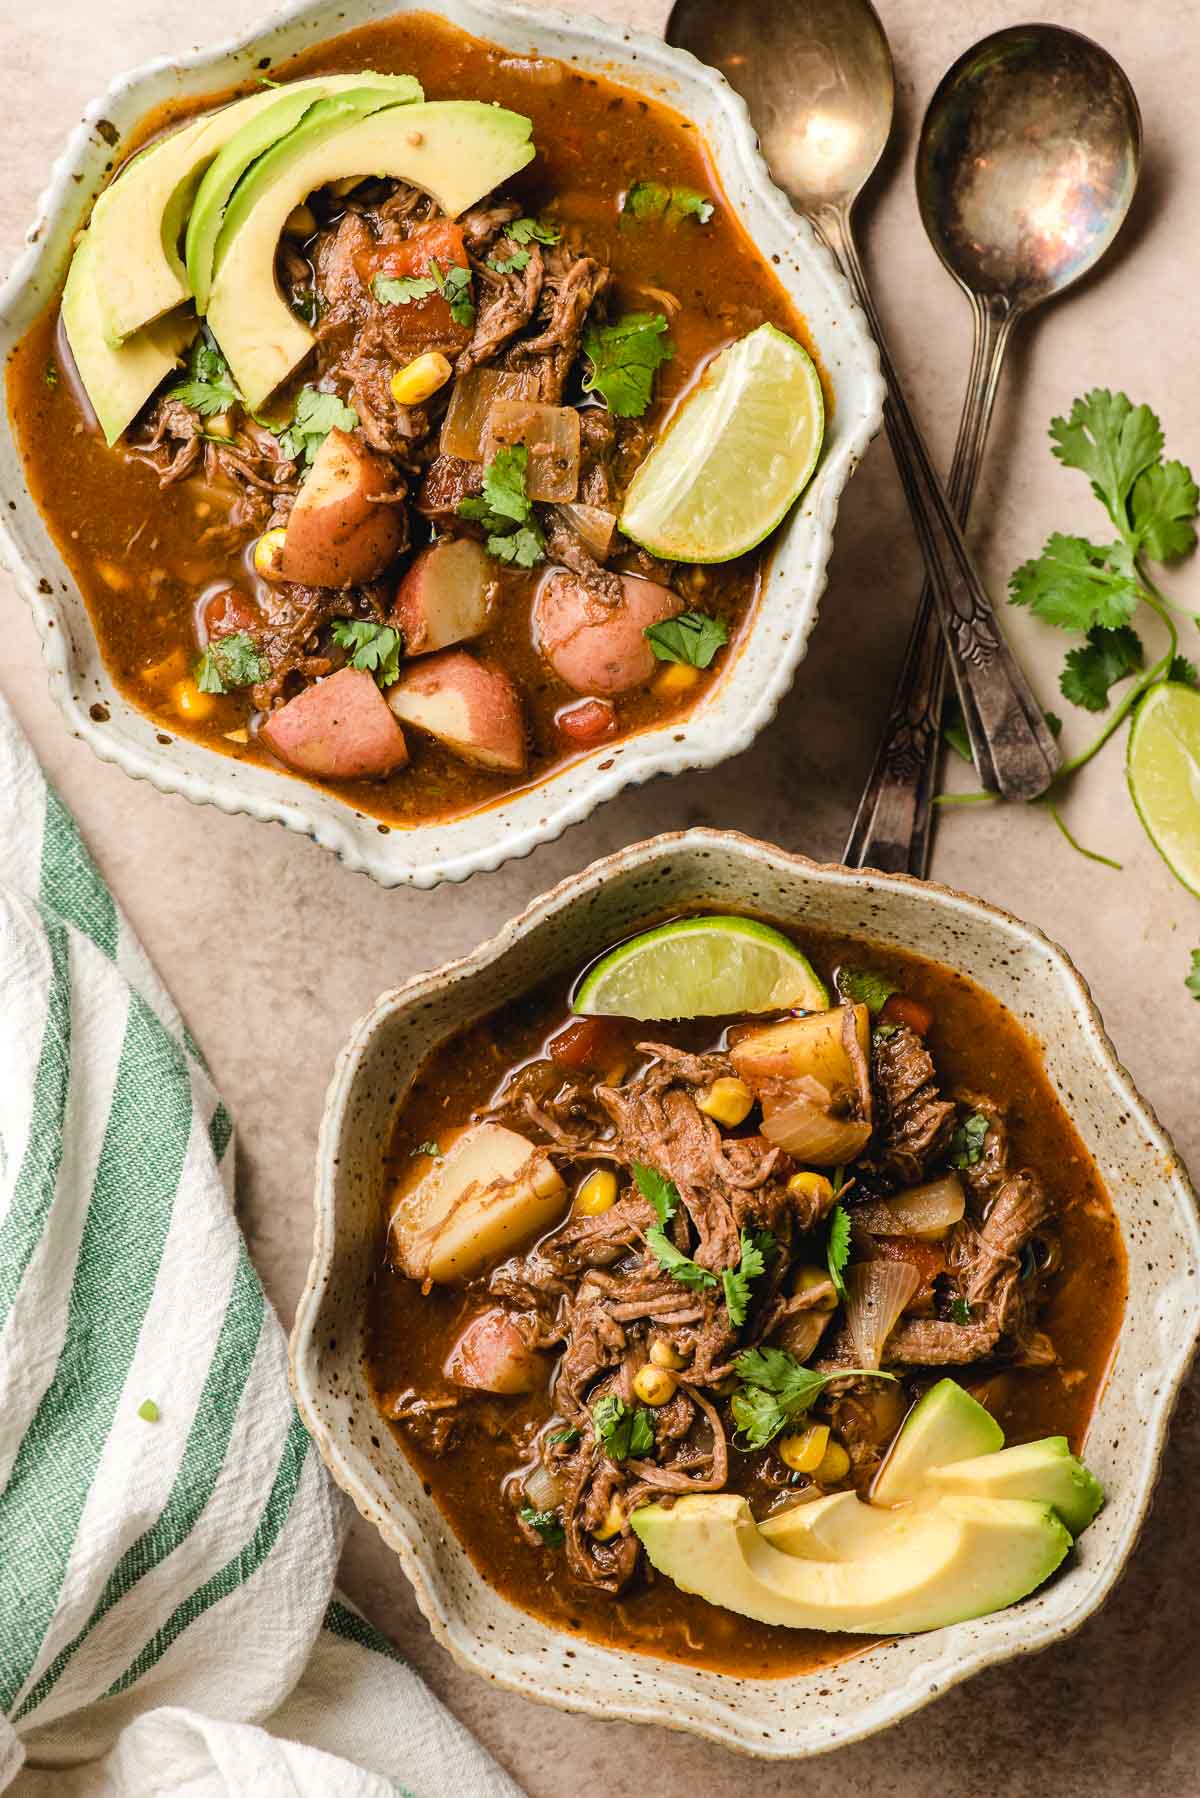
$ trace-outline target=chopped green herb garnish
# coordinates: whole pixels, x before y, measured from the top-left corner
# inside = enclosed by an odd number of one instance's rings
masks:
[[[542,222],[530,217],[521,217],[504,227],[503,235],[519,245],[524,245],[533,242],[545,245],[556,244],[561,238],[561,228]]]
[[[315,328],[325,308],[325,301],[314,286],[298,294],[294,301],[295,309],[299,315],[310,328]]]
[[[517,273],[524,270],[531,260],[531,251],[519,248],[511,251],[507,258],[501,258],[493,255],[486,258],[486,266],[500,273]]]
[[[974,1112],[961,1119],[956,1126],[950,1143],[950,1159],[955,1168],[964,1169],[978,1164],[982,1157],[990,1122],[984,1113]]]
[[[538,1534],[547,1547],[556,1548],[561,1546],[565,1540],[565,1533],[560,1517],[556,1511],[538,1511],[526,1503],[519,1511],[520,1519]]]
[[[627,1407],[618,1395],[609,1393],[592,1408],[592,1416],[598,1434],[610,1459],[621,1463],[632,1456],[639,1457],[652,1453],[655,1442],[653,1414],[647,1407]]]
[[[574,1426],[567,1426],[551,1433],[546,1439],[547,1443],[552,1446],[561,1446],[569,1448],[574,1446],[580,1441],[580,1431]]]
[[[240,402],[241,397],[226,359],[206,330],[194,339],[187,355],[184,377],[168,390],[169,395],[205,418],[218,416]]]
[[[508,564],[529,568],[544,559],[545,543],[526,492],[528,452],[524,445],[499,449],[485,469],[482,496],[463,499],[458,506],[458,514],[481,524],[487,534],[485,546],[491,555]]]
[[[48,358],[43,371],[43,380],[46,387],[52,390],[58,386],[60,377],[57,365],[53,358]]]
[[[1191,969],[1184,982],[1185,986],[1195,1000],[1200,1000],[1200,948],[1191,950]]]
[[[435,259],[429,265],[439,291],[449,307],[453,321],[463,327],[473,326],[476,316],[476,310],[472,294],[472,277],[470,269],[455,264],[448,266],[444,273]]]
[[[878,1015],[889,997],[899,990],[897,983],[878,970],[866,969],[839,969],[837,977],[837,984],[840,992],[849,1002],[865,1004],[872,1015]]]
[[[160,1417],[160,1411],[158,1405],[152,1399],[145,1399],[138,1408],[137,1415],[142,1419],[149,1422],[157,1422]]]
[[[269,664],[247,632],[237,632],[210,640],[196,665],[194,678],[201,691],[222,695],[230,689],[251,686],[265,679],[269,671]]]
[[[840,1202],[835,1204],[830,1214],[827,1242],[827,1265],[830,1278],[839,1299],[845,1300],[844,1270],[848,1262],[851,1243],[851,1221],[845,1207]]]
[[[791,1354],[779,1348],[765,1347],[743,1351],[733,1365],[743,1384],[730,1402],[734,1421],[749,1450],[764,1448],[783,1428],[807,1412],[828,1383],[850,1377],[873,1377],[892,1381],[895,1376],[875,1370],[841,1368],[822,1374],[801,1365]]]
[[[968,1300],[962,1297],[957,1297],[951,1301],[949,1308],[949,1317],[952,1322],[959,1325],[968,1325],[972,1319],[972,1308]]]
[[[600,393],[615,416],[640,417],[651,401],[656,370],[675,355],[675,348],[667,333],[668,321],[662,313],[632,313],[611,324],[588,324],[583,335],[583,349],[592,366],[583,383],[584,391]]]
[[[331,633],[338,646],[350,651],[349,666],[373,673],[380,687],[390,686],[399,678],[399,663],[403,645],[402,635],[394,628],[366,620],[334,619]]]
[[[716,1287],[718,1283],[715,1275],[708,1270],[701,1267],[674,1245],[661,1227],[651,1227],[646,1236],[647,1244],[661,1268],[682,1285],[699,1290]]]
[[[655,1170],[641,1163],[634,1162],[631,1167],[636,1185],[644,1198],[650,1203],[656,1214],[660,1227],[665,1228],[677,1211],[680,1201],[680,1194],[676,1184]]]
[[[372,279],[372,288],[375,296],[382,304],[403,305],[430,297],[439,292],[439,284],[429,276],[405,277],[390,277],[378,272]]]
[[[442,1152],[436,1140],[426,1139],[419,1144],[411,1152],[412,1157],[427,1156],[434,1159],[441,1158]]]
[[[721,1274],[725,1300],[730,1321],[735,1328],[740,1328],[747,1316],[751,1295],[751,1282],[764,1272],[768,1256],[774,1255],[777,1245],[772,1232],[763,1230],[752,1237],[744,1231],[739,1234],[740,1260],[736,1270],[727,1269]]]
[[[306,464],[311,465],[321,445],[331,430],[353,431],[359,424],[357,411],[343,403],[336,394],[325,392],[311,386],[305,386],[297,396],[291,425],[278,434],[281,454],[286,460],[303,456]]]
[[[697,611],[690,611],[647,627],[643,631],[657,659],[707,668],[719,650],[728,641],[728,629],[722,620]]]
[[[627,191],[622,209],[622,223],[634,220],[642,222],[662,221],[674,227],[684,218],[693,217],[701,224],[707,223],[714,211],[713,203],[704,194],[683,186],[671,188],[654,181],[637,181]]]

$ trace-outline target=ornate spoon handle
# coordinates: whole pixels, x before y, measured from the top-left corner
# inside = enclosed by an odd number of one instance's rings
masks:
[[[843,855],[844,863],[924,876],[928,867],[946,671],[945,647],[929,580],[925,580],[889,713]],[[1016,313],[1000,304],[990,305],[972,296],[975,324],[972,360],[946,494],[961,524],[965,527],[983,455],[1005,353]]]
[[[1059,763],[1059,752],[1032,691],[1005,641],[961,531],[904,398],[866,282],[846,211],[827,207],[815,222],[841,262],[875,334],[888,393],[883,414],[924,557],[971,743],[983,784],[1011,799],[1027,800],[1038,796],[1049,784]]]

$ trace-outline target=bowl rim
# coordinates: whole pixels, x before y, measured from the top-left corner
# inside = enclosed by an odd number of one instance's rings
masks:
[[[802,602],[789,619],[771,657],[764,656],[753,691],[731,702],[733,669],[755,640],[769,595],[764,588],[724,679],[688,717],[659,724],[559,765],[548,777],[448,820],[381,829],[334,790],[314,787],[279,769],[247,764],[182,737],[178,759],[153,740],[155,721],[132,704],[108,674],[86,604],[79,597],[88,637],[106,681],[99,695],[78,693],[80,656],[47,554],[24,551],[6,511],[0,512],[0,555],[33,611],[52,693],[71,731],[101,757],[164,792],[287,826],[332,850],[351,871],[366,873],[383,885],[427,888],[495,869],[558,837],[620,791],[654,777],[712,766],[746,749],[777,713],[804,655],[827,581],[841,492],[880,425],[884,392],[877,351],[866,320],[828,248],[771,179],[744,101],[719,73],[653,35],[554,9],[472,0],[291,0],[278,11],[207,49],[151,60],[116,78],[85,110],[53,165],[22,252],[0,289],[0,349],[7,353],[41,306],[22,317],[23,305],[65,258],[65,245],[105,180],[97,145],[111,140],[113,116],[126,121],[121,138],[153,104],[156,85],[173,78],[180,97],[204,91],[202,76],[212,70],[216,87],[248,80],[257,54],[278,48],[279,61],[388,14],[420,10],[509,48],[562,40],[557,54],[585,57],[628,84],[644,72],[687,117],[702,97],[712,105],[713,129],[704,133],[727,198],[753,242],[762,230],[786,230],[836,326],[837,347],[855,378],[839,416],[839,448],[811,489],[812,549],[797,576]],[[115,712],[136,730],[149,723],[144,742],[106,728]],[[5,405],[0,427],[20,471],[20,449]],[[712,141],[717,119],[728,125],[731,142],[724,153]],[[289,41],[311,21],[314,29],[309,43]],[[98,696],[106,717],[91,715]],[[49,534],[22,480],[36,519]]]
[[[317,1329],[322,1298],[335,1270],[335,1203],[339,1145],[364,1057],[380,1029],[398,1012],[414,1007],[447,985],[465,982],[501,960],[518,940],[603,885],[608,876],[697,847],[714,847],[876,896],[915,891],[993,931],[1009,932],[1053,961],[1089,1030],[1090,1047],[1110,1084],[1110,1105],[1119,1099],[1163,1159],[1163,1187],[1173,1194],[1175,1227],[1190,1246],[1193,1273],[1200,1260],[1200,1199],[1169,1135],[1119,1059],[1086,981],[1065,949],[1039,928],[994,904],[947,885],[907,875],[824,863],[731,830],[695,827],[658,835],[609,854],[555,883],[471,952],[413,976],[382,994],[355,1025],[334,1066],[320,1127],[315,1174],[313,1254],[289,1339],[289,1372],[297,1407],[335,1481],[395,1552],[435,1638],[460,1666],[500,1687],[569,1712],[664,1725],[754,1757],[780,1760],[809,1758],[862,1740],[896,1724],[984,1669],[1045,1649],[1075,1634],[1104,1603],[1124,1574],[1153,1500],[1171,1417],[1200,1341],[1200,1293],[1193,1280],[1185,1329],[1173,1341],[1171,1359],[1158,1369],[1153,1396],[1141,1418],[1137,1476],[1131,1513],[1108,1558],[1061,1616],[1042,1619],[1028,1641],[980,1640],[914,1671],[903,1688],[874,1701],[848,1722],[829,1716],[826,1737],[816,1742],[763,1741],[732,1728],[724,1718],[664,1715],[653,1703],[654,1678],[645,1680],[646,1701],[610,1701],[581,1686],[572,1694],[542,1690],[531,1675],[494,1665],[456,1636],[406,1532],[377,1509],[355,1467],[353,1451],[345,1451],[321,1418]],[[631,1655],[657,1673],[673,1663]],[[557,1637],[553,1625],[534,1617],[533,1622]]]

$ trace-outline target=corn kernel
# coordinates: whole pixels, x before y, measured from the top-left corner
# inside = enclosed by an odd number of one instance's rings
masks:
[[[392,397],[398,405],[407,406],[417,405],[427,399],[444,385],[453,372],[450,362],[441,352],[431,351],[418,356],[392,375],[390,385]]]
[[[802,1431],[788,1433],[780,1438],[778,1452],[785,1465],[795,1472],[814,1474],[822,1464],[828,1449],[830,1431],[827,1425],[820,1424],[810,1426]]]
[[[590,1532],[597,1541],[604,1542],[613,1538],[622,1530],[625,1520],[625,1513],[618,1500],[614,1498],[609,1504],[603,1523]]]
[[[282,566],[282,554],[286,533],[285,527],[277,527],[261,534],[254,545],[253,556],[254,568],[261,577],[268,580],[279,580],[283,579]]]
[[[679,1372],[688,1364],[686,1358],[681,1354],[664,1337],[656,1337],[651,1344],[649,1352],[651,1360],[657,1367]]]
[[[95,566],[96,570],[107,585],[120,592],[128,591],[132,584],[131,577],[122,569],[112,562],[106,561],[96,561]]]
[[[834,1485],[844,1480],[850,1470],[850,1458],[845,1448],[837,1440],[831,1440],[813,1476],[817,1483],[823,1485]]]
[[[791,1276],[790,1287],[792,1294],[798,1296],[821,1288],[825,1289],[822,1297],[815,1302],[814,1309],[828,1311],[835,1309],[837,1301],[828,1269],[812,1265],[801,1265]]]
[[[210,717],[215,707],[213,696],[202,691],[190,677],[177,683],[171,690],[171,704],[181,717],[191,722],[202,722]]]
[[[574,1204],[574,1213],[584,1216],[597,1216],[607,1211],[615,1202],[617,1194],[617,1179],[609,1169],[598,1169],[586,1176],[579,1189]]]
[[[808,1197],[822,1205],[826,1205],[833,1199],[833,1188],[829,1178],[819,1173],[807,1169],[793,1175],[788,1181],[787,1190],[791,1193]]]
[[[300,203],[292,210],[285,222],[284,230],[289,235],[304,239],[313,235],[318,228],[318,222],[311,208],[305,203]]]
[[[644,1364],[634,1377],[633,1389],[636,1396],[645,1404],[656,1407],[663,1405],[675,1395],[677,1383],[672,1373],[666,1369],[652,1364]]]
[[[682,663],[672,663],[658,675],[654,685],[654,690],[660,697],[679,698],[690,689],[699,680],[700,672],[694,665]]]
[[[703,1093],[697,1102],[700,1110],[720,1124],[730,1128],[741,1124],[749,1114],[755,1102],[754,1094],[745,1082],[736,1077],[720,1077]]]

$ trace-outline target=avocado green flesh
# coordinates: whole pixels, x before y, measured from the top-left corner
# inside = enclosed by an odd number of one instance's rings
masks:
[[[881,1505],[894,1505],[917,1497],[924,1487],[930,1470],[943,1464],[995,1453],[1004,1447],[1004,1434],[998,1423],[967,1391],[951,1379],[942,1379],[921,1398],[907,1416],[871,1489],[872,1502]]]
[[[228,203],[241,177],[260,156],[299,126],[314,104],[344,90],[378,93],[380,105],[409,104],[423,100],[423,92],[415,77],[378,75],[371,73],[326,78],[316,83],[303,83],[279,91],[274,104],[254,115],[231,137],[209,167],[197,189],[186,228],[185,257],[188,281],[199,315],[205,312],[210,292],[216,245]]]
[[[685,1591],[759,1621],[787,1627],[888,1635],[938,1628],[1000,1609],[1028,1595],[1056,1569],[1071,1547],[1071,1536],[1050,1507],[1022,1500],[948,1496],[895,1514],[885,1551],[841,1561],[809,1560],[781,1552],[763,1537],[744,1498],[729,1494],[685,1496],[669,1510],[655,1504],[634,1512],[631,1522],[653,1566]]]
[[[439,102],[378,108],[378,95],[372,95],[367,116],[353,110],[346,95],[317,102],[293,131],[258,158],[233,191],[216,244],[215,271],[207,308],[208,321],[249,407],[258,408],[310,350],[315,339],[277,289],[274,265],[279,238],[289,213],[319,186],[352,176],[379,175],[405,180],[431,195],[443,213],[454,218],[525,166],[535,154],[528,118],[478,102]]]
[[[1074,1538],[1079,1536],[1102,1507],[1104,1496],[1100,1483],[1070,1451],[1066,1438],[1059,1436],[1023,1444],[930,1470],[929,1481],[933,1491],[973,1496],[1032,1500],[1052,1506]]]
[[[196,319],[180,311],[158,319],[115,348],[108,343],[93,277],[94,247],[89,233],[83,237],[72,261],[62,299],[63,326],[77,370],[109,447],[113,445],[165,376],[178,366],[181,354],[197,330]]]

